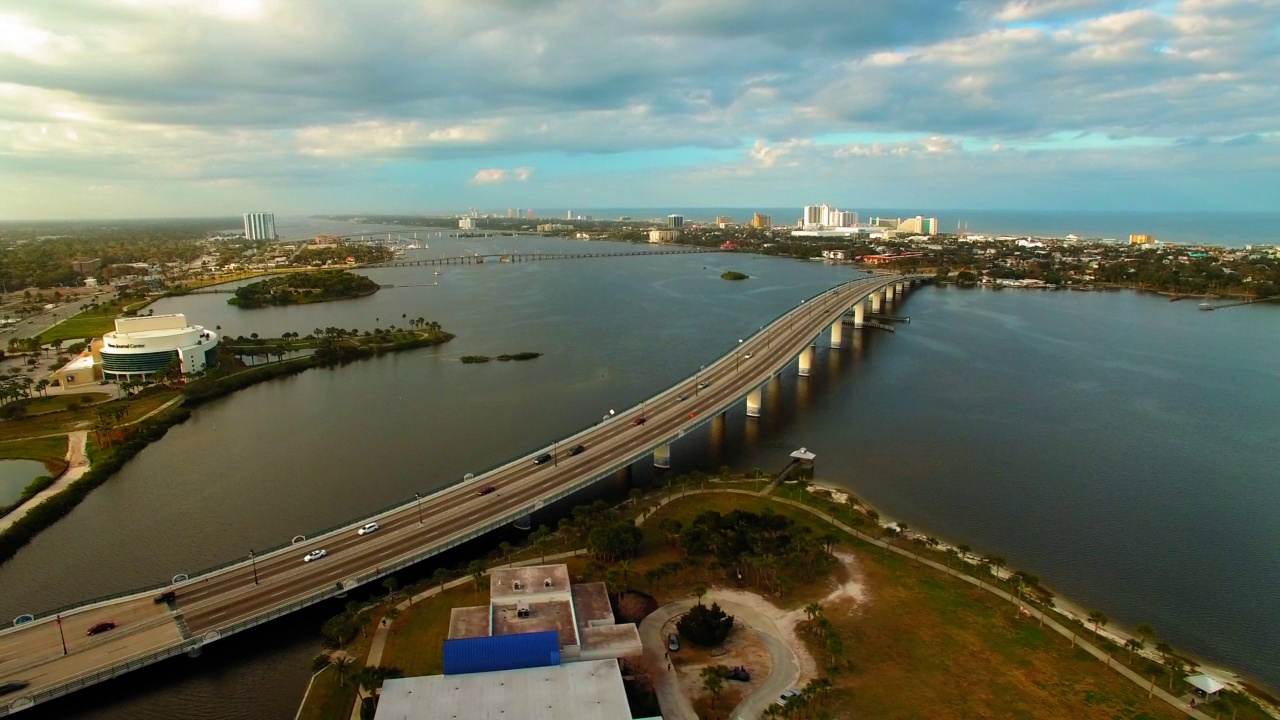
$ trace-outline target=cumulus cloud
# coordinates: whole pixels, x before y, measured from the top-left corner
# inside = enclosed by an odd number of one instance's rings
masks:
[[[869,0],[738,0],[629,0],[623,4],[570,0],[391,0],[355,6],[336,0],[69,0],[57,3],[21,3],[0,13],[0,172],[0,194],[19,186],[2,178],[23,175],[22,186],[60,198],[75,188],[161,178],[175,195],[184,184],[222,181],[279,192],[295,183],[355,187],[379,166],[401,164],[405,175],[437,187],[448,175],[460,200],[470,186],[528,180],[535,162],[548,179],[551,163],[587,177],[621,154],[653,158],[627,167],[704,159],[701,168],[730,177],[782,176],[808,162],[955,160],[1001,148],[1002,161],[1041,174],[1048,153],[1086,158],[1085,145],[1111,135],[1113,152],[1133,153],[1132,143],[1172,147],[1196,137],[1226,162],[1244,162],[1232,145],[1253,143],[1272,152],[1280,109],[1280,3],[1275,0]]]
[[[517,167],[509,170],[500,168],[480,169],[472,178],[470,183],[475,185],[498,184],[513,180],[519,182],[527,181],[533,172],[533,168],[527,167]]]

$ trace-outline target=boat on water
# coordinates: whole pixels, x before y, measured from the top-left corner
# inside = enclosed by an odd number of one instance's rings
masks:
[[[1214,306],[1207,302],[1203,302],[1198,305],[1200,311],[1211,311],[1216,310]]]

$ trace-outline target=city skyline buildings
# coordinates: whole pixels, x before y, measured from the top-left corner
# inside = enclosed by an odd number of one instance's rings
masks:
[[[277,240],[274,213],[256,212],[243,214],[244,235],[248,240]]]

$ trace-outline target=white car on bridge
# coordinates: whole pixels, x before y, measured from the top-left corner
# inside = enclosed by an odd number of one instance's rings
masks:
[[[327,555],[326,549],[318,549],[310,552],[303,557],[304,562],[309,562],[320,559]]]
[[[366,524],[357,530],[357,534],[361,536],[371,533],[380,529],[380,526],[375,522],[371,522]]]

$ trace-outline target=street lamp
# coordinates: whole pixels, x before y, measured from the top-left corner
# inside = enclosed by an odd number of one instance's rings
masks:
[[[423,520],[421,508],[421,498],[420,493],[416,492],[414,493],[415,498],[419,520],[419,523],[422,524]]]
[[[254,553],[251,549],[249,553],[255,586],[259,584],[259,580],[256,571],[256,561]]]
[[[55,624],[58,626],[63,653],[65,657],[68,653],[64,635],[60,620],[60,613],[56,615]]]
[[[741,357],[741,353],[742,352],[738,351],[735,356],[735,373],[739,369]],[[743,339],[738,339],[739,347],[743,343]]]
[[[558,465],[558,441],[553,441],[553,451],[552,455],[553,459],[553,467]]]
[[[697,373],[695,373],[695,396],[699,395],[698,394],[700,381],[700,375],[701,371],[705,368],[705,365],[701,365]]]

